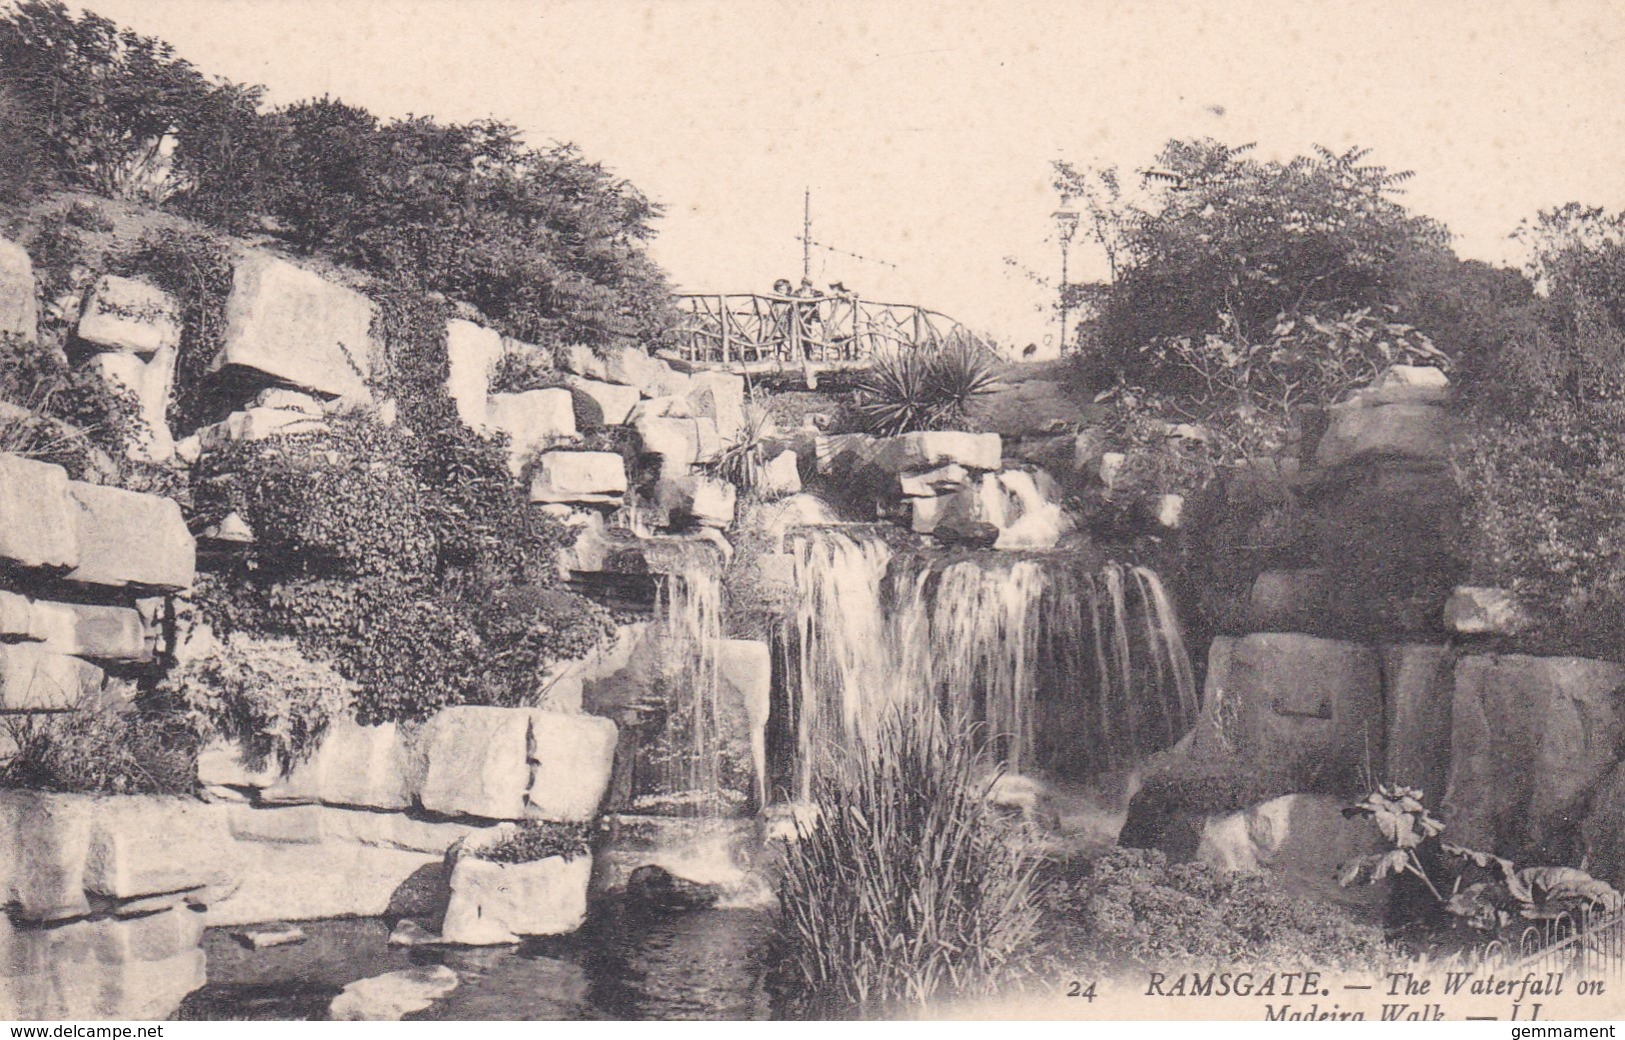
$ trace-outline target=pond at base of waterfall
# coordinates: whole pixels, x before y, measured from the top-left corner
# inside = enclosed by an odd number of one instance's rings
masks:
[[[408,947],[387,945],[391,927],[382,919],[338,919],[299,923],[309,938],[302,944],[251,950],[238,945],[228,929],[211,929],[205,937],[209,982],[185,1001],[176,1017],[185,1020],[325,1020],[331,1000],[349,983],[414,966],[442,964],[456,972],[460,984],[450,994],[408,1020],[745,1020],[769,1018],[770,1007],[765,986],[767,945],[773,929],[773,915],[760,910],[699,910],[663,913],[611,899],[596,906],[586,925],[575,934],[498,947]]]

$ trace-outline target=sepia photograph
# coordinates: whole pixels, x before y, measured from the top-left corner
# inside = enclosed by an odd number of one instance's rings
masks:
[[[803,0],[0,0],[0,1017],[17,1037],[234,1035],[256,1023],[593,1021],[1476,1022],[1498,1037],[1610,1036],[1625,1010],[1625,3],[1620,0]]]

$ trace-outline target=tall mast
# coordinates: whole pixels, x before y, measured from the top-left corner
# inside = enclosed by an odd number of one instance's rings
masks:
[[[804,216],[802,242],[803,246],[803,280],[810,279],[810,186],[804,190]]]

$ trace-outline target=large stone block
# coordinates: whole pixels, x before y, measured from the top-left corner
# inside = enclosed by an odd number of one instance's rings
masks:
[[[531,478],[530,501],[536,503],[614,503],[621,499],[628,487],[624,461],[620,455],[612,452],[553,451],[540,456]]]
[[[131,586],[177,592],[191,587],[195,576],[196,544],[184,521],[178,504],[172,499],[72,481],[68,491],[77,508],[78,564],[66,577],[82,583],[120,587]]]
[[[1514,635],[1528,627],[1531,620],[1515,595],[1508,590],[1488,587],[1459,586],[1453,590],[1445,604],[1444,619],[1446,627],[1457,633],[1473,635]]]
[[[74,922],[60,926],[11,928],[0,916],[0,1018],[15,1020],[98,1020],[139,1021],[168,1019],[174,1015],[186,995],[206,983],[201,915],[187,909],[173,909],[145,917]]]
[[[734,522],[737,503],[737,489],[728,481],[698,474],[692,474],[662,481],[659,494],[660,503],[675,519],[724,530]]]
[[[178,305],[168,293],[143,281],[106,274],[97,282],[87,297],[76,327],[76,336],[80,341],[103,350],[127,352],[149,356],[161,350],[179,348],[181,331]]]
[[[285,779],[262,790],[261,799],[268,802],[313,802],[391,810],[405,809],[411,804],[405,747],[394,723],[366,727],[345,719],[332,723],[318,748],[307,760],[296,765]]]
[[[79,658],[46,651],[33,644],[0,644],[0,707],[7,711],[50,711],[74,709],[98,696],[102,686],[103,674],[100,668]]]
[[[530,712],[529,759],[533,767],[524,808],[525,817],[560,822],[590,821],[597,813],[609,785],[618,734],[617,726],[608,719],[595,716],[540,710]]]
[[[596,380],[607,380],[608,373],[605,360],[592,350],[589,346],[581,344],[573,344],[560,347],[557,352],[558,365],[565,371]]]
[[[1387,725],[1385,782],[1422,789],[1430,806],[1439,807],[1444,797],[1448,773],[1454,669],[1457,653],[1452,647],[1421,644],[1406,644],[1382,647],[1384,697]]]
[[[592,856],[583,854],[570,859],[554,857],[523,863],[500,863],[481,859],[466,847],[455,855],[450,881],[451,893],[442,928],[442,938],[451,944],[490,945],[513,943],[525,936],[567,934],[579,928],[586,917],[588,887],[592,872]]]
[[[663,382],[662,370],[667,368],[663,362],[649,355],[641,349],[633,346],[610,347],[605,353],[603,360],[603,375],[599,377],[611,383],[632,387],[641,391]]]
[[[373,917],[401,911],[400,901],[424,880],[443,880],[443,854],[397,850],[342,841],[326,841],[311,843],[268,843],[255,846],[240,874],[238,886],[230,896],[209,905],[205,921],[210,928],[273,921],[308,920],[335,917]],[[303,807],[320,814],[322,807]],[[264,811],[290,812],[294,809]]]
[[[40,650],[110,662],[143,663],[152,659],[153,649],[140,612],[132,608],[33,600],[16,593],[0,591],[0,638],[37,643]]]
[[[576,375],[565,376],[565,385],[572,395],[575,419],[578,427],[587,428],[620,425],[628,421],[634,408],[639,404],[640,397],[636,387],[594,380]]]
[[[1452,842],[1541,862],[1562,862],[1576,852],[1586,796],[1619,758],[1625,727],[1625,664],[1571,657],[1479,654],[1463,656],[1455,667],[1449,778],[1444,813]]]
[[[264,407],[255,407],[233,412],[220,422],[203,427],[196,431],[201,449],[209,451],[217,450],[235,442],[255,442],[274,436],[287,436],[310,433],[325,433],[330,429],[321,415],[313,415],[302,409]]]
[[[0,788],[0,905],[13,904],[18,920],[51,921],[83,916],[91,910],[84,890],[85,869],[94,821],[90,798],[75,795]]]
[[[37,338],[38,307],[34,274],[30,257],[21,245],[0,237],[0,334],[20,335],[31,343]]]
[[[510,394],[492,394],[487,399],[487,429],[507,434],[510,440],[510,470],[517,476],[530,456],[575,436],[576,430],[572,397],[569,389],[549,388]]]
[[[181,798],[128,796],[96,798],[91,805],[92,824],[83,878],[85,891],[112,899],[127,900],[158,894],[181,892],[208,887],[223,893],[231,888],[242,857],[232,841],[224,807]]]
[[[163,346],[146,359],[133,352],[109,352],[95,355],[88,364],[108,386],[133,396],[137,407],[137,424],[125,444],[126,454],[132,459],[157,463],[167,463],[175,454],[175,442],[167,424],[167,411],[174,384],[177,347]]]
[[[886,471],[893,474],[925,470],[956,463],[968,470],[994,471],[1000,469],[1002,458],[1002,440],[998,434],[951,431],[931,431],[910,433],[890,438],[881,445],[874,461]]]
[[[778,498],[801,493],[802,487],[797,452],[784,450],[771,458],[762,469],[758,478],[756,489],[764,498]]]
[[[72,568],[80,563],[78,529],[79,509],[69,494],[69,480],[63,467],[0,453],[0,557],[23,567],[61,569]]]
[[[724,441],[733,441],[740,436],[746,423],[745,404],[745,386],[743,377],[730,373],[715,371],[694,372],[690,377],[689,400],[694,416],[713,419],[719,434]]]
[[[228,742],[218,741],[199,749],[198,757],[198,779],[201,784],[235,787],[266,788],[282,779],[282,773],[274,762],[263,763],[256,767],[250,764],[240,747]]]
[[[414,758],[421,763],[414,777],[417,799],[426,810],[449,815],[466,815],[497,819],[517,820],[526,816],[526,800],[532,781],[529,753],[531,714],[527,709],[471,706],[461,706],[444,709],[429,719],[418,735]]]
[[[1316,633],[1324,629],[1328,620],[1330,597],[1329,577],[1324,567],[1292,570],[1271,570],[1258,574],[1250,590],[1245,621],[1251,630],[1260,631]]]
[[[240,260],[235,267],[232,292],[227,302],[225,342],[210,368],[217,371],[228,366],[255,370],[280,381],[335,397],[369,399],[367,384],[374,306],[365,296],[268,254],[255,252]]]
[[[406,1015],[424,1010],[457,988],[459,981],[457,973],[445,965],[421,965],[349,983],[328,1007],[328,1018],[332,1021],[399,1021]]]
[[[1323,467],[1332,467],[1365,455],[1399,456],[1412,459],[1447,460],[1460,431],[1460,422],[1439,404],[1413,402],[1385,403],[1379,395],[1357,395],[1351,399],[1327,408],[1328,426],[1316,449],[1316,462]]]
[[[662,477],[687,476],[694,464],[714,457],[723,446],[715,421],[709,418],[672,418],[647,417],[636,420],[634,427],[642,453],[655,459]]]
[[[463,423],[476,431],[485,429],[487,421],[487,400],[490,393],[490,381],[505,350],[501,333],[462,319],[451,319],[447,326],[447,344],[448,366],[447,390]]]
[[[1595,787],[1582,828],[1584,853],[1590,872],[1596,877],[1621,890],[1625,890],[1625,764],[1619,764]]]
[[[1325,778],[1329,783],[1353,783],[1368,764],[1383,761],[1384,728],[1380,661],[1375,647],[1288,633],[1259,633],[1235,639],[1215,639],[1210,655],[1202,715],[1192,746],[1193,757],[1208,761],[1238,760],[1267,769]]]

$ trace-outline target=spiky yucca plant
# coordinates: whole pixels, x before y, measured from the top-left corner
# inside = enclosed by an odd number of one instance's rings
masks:
[[[880,436],[892,436],[907,432],[963,427],[969,420],[974,402],[997,388],[993,354],[985,346],[973,340],[957,338],[938,348],[877,354],[872,368],[859,381],[856,405],[859,419],[867,432]]]

